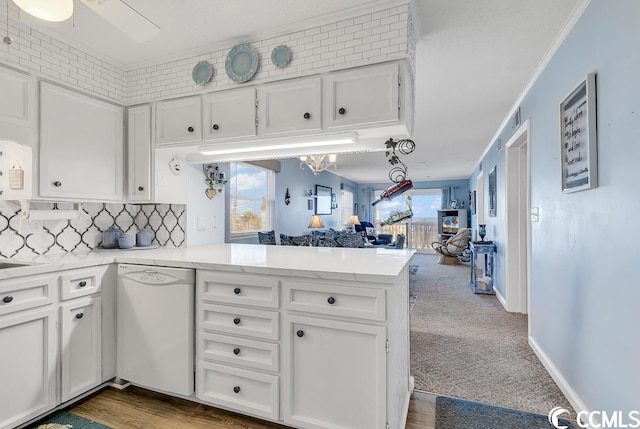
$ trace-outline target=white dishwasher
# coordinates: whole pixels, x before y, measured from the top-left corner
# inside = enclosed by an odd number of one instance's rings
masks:
[[[124,264],[119,264],[118,270],[117,311],[117,376],[138,385],[167,392],[191,396],[194,392],[194,320],[195,270]]]

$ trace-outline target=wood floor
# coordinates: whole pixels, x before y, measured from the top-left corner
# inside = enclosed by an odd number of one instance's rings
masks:
[[[69,412],[116,429],[133,429],[152,428],[175,429],[258,429],[287,428],[284,426],[260,420],[181,399],[171,397],[136,387],[130,387],[124,390],[109,388],[103,390],[73,407]],[[435,395],[416,391],[412,397],[406,429],[433,429],[435,420]]]

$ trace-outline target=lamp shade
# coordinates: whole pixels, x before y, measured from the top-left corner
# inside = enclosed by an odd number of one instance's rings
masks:
[[[353,214],[355,215],[351,215],[348,222],[351,225],[360,225],[360,222],[358,216],[358,215]]]
[[[46,21],[57,22],[63,21],[71,17],[73,13],[73,0],[12,0],[20,9],[35,17]]]
[[[311,218],[308,228],[324,228],[324,225],[322,219],[319,214],[313,214]]]

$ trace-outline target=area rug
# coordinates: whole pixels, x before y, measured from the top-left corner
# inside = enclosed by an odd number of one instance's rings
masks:
[[[411,281],[414,274],[415,275],[419,269],[419,265],[415,265],[411,264],[409,268],[410,279],[409,298],[409,315],[412,312],[415,305],[417,299],[418,293],[417,289],[415,287],[411,287],[411,284],[416,283]]]
[[[464,429],[495,428],[526,429],[551,429],[555,428],[550,423],[547,415],[532,413],[455,398],[439,396],[436,400],[436,420],[435,429]],[[575,428],[571,421],[564,419],[558,419],[559,425],[569,428]]]
[[[101,424],[75,415],[65,411],[62,411],[49,416],[25,429],[112,429],[109,427]]]

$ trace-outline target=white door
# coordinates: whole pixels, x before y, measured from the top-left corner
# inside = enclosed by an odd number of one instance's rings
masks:
[[[0,367],[3,371],[0,384],[0,429],[12,428],[55,407],[57,341],[55,325],[55,309],[24,311],[0,318],[0,343],[2,348],[0,354]]]
[[[285,384],[283,388],[283,410],[285,423],[297,427],[314,429],[319,428],[384,429],[386,424],[386,354],[385,350],[386,332],[385,327],[296,316],[286,316],[285,325]]]
[[[319,130],[321,126],[321,78],[310,78],[263,85],[258,88],[258,133],[263,135],[306,130]]]
[[[62,402],[73,398],[100,384],[101,380],[101,297],[76,299],[61,305],[61,398]]]
[[[325,104],[325,118],[327,128],[338,128],[349,125],[370,124],[393,121],[397,121],[399,117],[399,89],[398,64],[392,64],[359,69],[347,72],[337,72],[324,78]]]
[[[128,198],[129,202],[147,202],[151,201],[152,181],[151,183],[152,160],[151,113],[151,106],[149,104],[132,107],[128,109],[128,181]]]
[[[251,137],[256,135],[256,93],[255,88],[243,88],[230,91],[219,92],[208,94],[203,96],[203,140],[213,140],[237,137]]]
[[[36,100],[34,79],[28,75],[2,67],[0,67],[0,94],[2,94],[0,102],[0,121],[11,124],[29,127],[33,127],[34,125]]]
[[[40,195],[47,197],[60,197],[77,199],[122,200],[123,169],[123,111],[121,107],[43,82],[41,82],[40,177]]]
[[[180,143],[198,141],[202,140],[201,119],[201,96],[194,96],[170,100],[161,101],[156,104],[156,144],[163,144]]]

